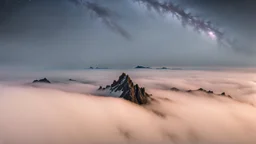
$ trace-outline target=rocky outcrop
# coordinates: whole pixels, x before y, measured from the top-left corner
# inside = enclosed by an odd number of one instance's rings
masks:
[[[150,94],[148,94],[145,90],[145,88],[140,88],[138,84],[134,84],[130,77],[127,74],[123,73],[116,82],[116,80],[115,79],[111,85],[107,85],[104,89],[101,85],[98,90],[105,91],[109,91],[111,95],[111,93],[118,93],[119,95],[119,97],[137,104],[141,105],[146,104],[148,103],[150,98]]]
[[[227,96],[225,97],[233,98],[229,95],[225,95],[227,94],[224,92],[220,93],[222,94],[217,94],[210,90],[206,90],[202,88],[200,88],[196,90],[186,90],[186,91],[178,89],[179,88],[174,87],[170,89],[171,91],[180,92],[185,92],[189,93],[196,92],[202,92],[208,94],[216,95],[221,96]]]
[[[152,69],[150,67],[140,66],[136,66],[135,69]]]
[[[35,80],[34,79],[33,83],[45,83],[50,84],[51,83],[48,79],[44,78],[43,79]]]
[[[181,91],[177,88],[173,87],[173,88],[170,89],[173,91]]]

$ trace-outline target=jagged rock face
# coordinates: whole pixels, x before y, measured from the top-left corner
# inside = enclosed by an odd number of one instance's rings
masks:
[[[35,80],[34,79],[33,83],[46,83],[50,84],[51,83],[48,79],[44,78],[45,79]]]
[[[149,100],[150,95],[149,94],[145,92],[145,88],[140,88],[138,84],[134,85],[134,84],[130,78],[128,74],[127,76],[124,72],[119,78],[117,82],[115,79],[111,85],[107,85],[105,88],[101,87],[97,90],[110,90],[110,93],[116,93],[120,92],[120,96],[119,97],[135,103],[140,105],[145,104],[147,104]]]

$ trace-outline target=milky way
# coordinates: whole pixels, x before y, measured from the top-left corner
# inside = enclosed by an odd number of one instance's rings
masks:
[[[92,66],[109,67],[133,67],[137,65],[160,66],[158,65],[166,66],[170,65],[181,66],[209,66],[213,65],[222,66],[234,66],[255,65],[255,40],[254,42],[255,33],[253,15],[253,5],[246,2],[224,2],[207,0],[203,2],[196,0],[191,1],[185,0],[160,0],[65,0],[9,0],[7,1],[1,1],[0,16],[1,20],[0,25],[0,43],[1,47],[0,60],[1,65],[17,65],[42,66],[73,67],[80,68]]]
[[[200,33],[204,33],[214,40],[217,40],[220,46],[230,47],[235,49],[239,49],[241,48],[236,48],[242,46],[237,39],[233,38],[232,39],[226,36],[224,32],[222,31],[209,20],[206,20],[197,16],[195,16],[190,12],[188,12],[184,9],[180,5],[176,4],[170,0],[161,1],[157,0],[127,0],[130,1],[134,1],[132,2],[137,3],[140,5],[144,5],[146,6],[148,10],[154,10],[160,14],[170,14],[175,18],[176,18],[181,21],[181,24],[185,27],[189,26],[193,28],[196,32]],[[115,32],[117,32],[123,36],[124,37],[128,39],[130,38],[130,34],[118,24],[113,20],[111,10],[101,6],[97,3],[83,0],[69,0],[78,5],[84,5],[90,10],[94,12],[101,20],[106,26]]]
[[[116,12],[112,11],[109,9],[105,7],[99,5],[98,3],[86,1],[80,0],[69,0],[72,2],[76,4],[77,5],[82,5],[84,6],[99,18],[107,27],[113,31],[118,33],[122,36],[127,39],[130,39],[130,34],[123,28],[114,20],[115,18],[118,14]]]

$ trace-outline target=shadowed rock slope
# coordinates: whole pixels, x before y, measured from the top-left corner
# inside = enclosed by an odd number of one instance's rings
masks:
[[[117,95],[121,98],[123,98],[134,103],[141,105],[149,103],[150,95],[151,94],[146,93],[145,88],[140,88],[138,84],[134,84],[130,77],[127,74],[123,73],[116,82],[116,80],[115,79],[111,85],[107,85],[104,89],[101,85],[100,88],[98,90],[104,91],[108,91],[113,94]]]

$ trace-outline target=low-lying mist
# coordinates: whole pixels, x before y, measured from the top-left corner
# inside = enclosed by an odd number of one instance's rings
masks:
[[[92,70],[70,71],[33,71],[35,72],[0,70],[0,144],[80,144],[91,143],[95,144],[110,143],[143,143],[147,144],[152,143],[195,144],[256,144],[256,106],[255,108],[256,77],[254,70],[250,71],[234,70],[216,71],[158,70]],[[129,74],[133,81],[143,87],[146,87],[146,91],[153,95],[154,100],[149,105],[141,106],[134,104],[120,98],[116,98],[99,96],[97,90],[100,85],[104,86],[113,82],[123,72]],[[192,93],[171,91],[172,86],[184,90],[196,90],[200,88],[213,91],[217,94],[224,92],[233,98],[229,98],[224,96],[210,95],[206,93],[198,92]],[[32,84],[33,80],[45,77],[50,80],[52,84]],[[69,79],[76,80],[71,82]]]

